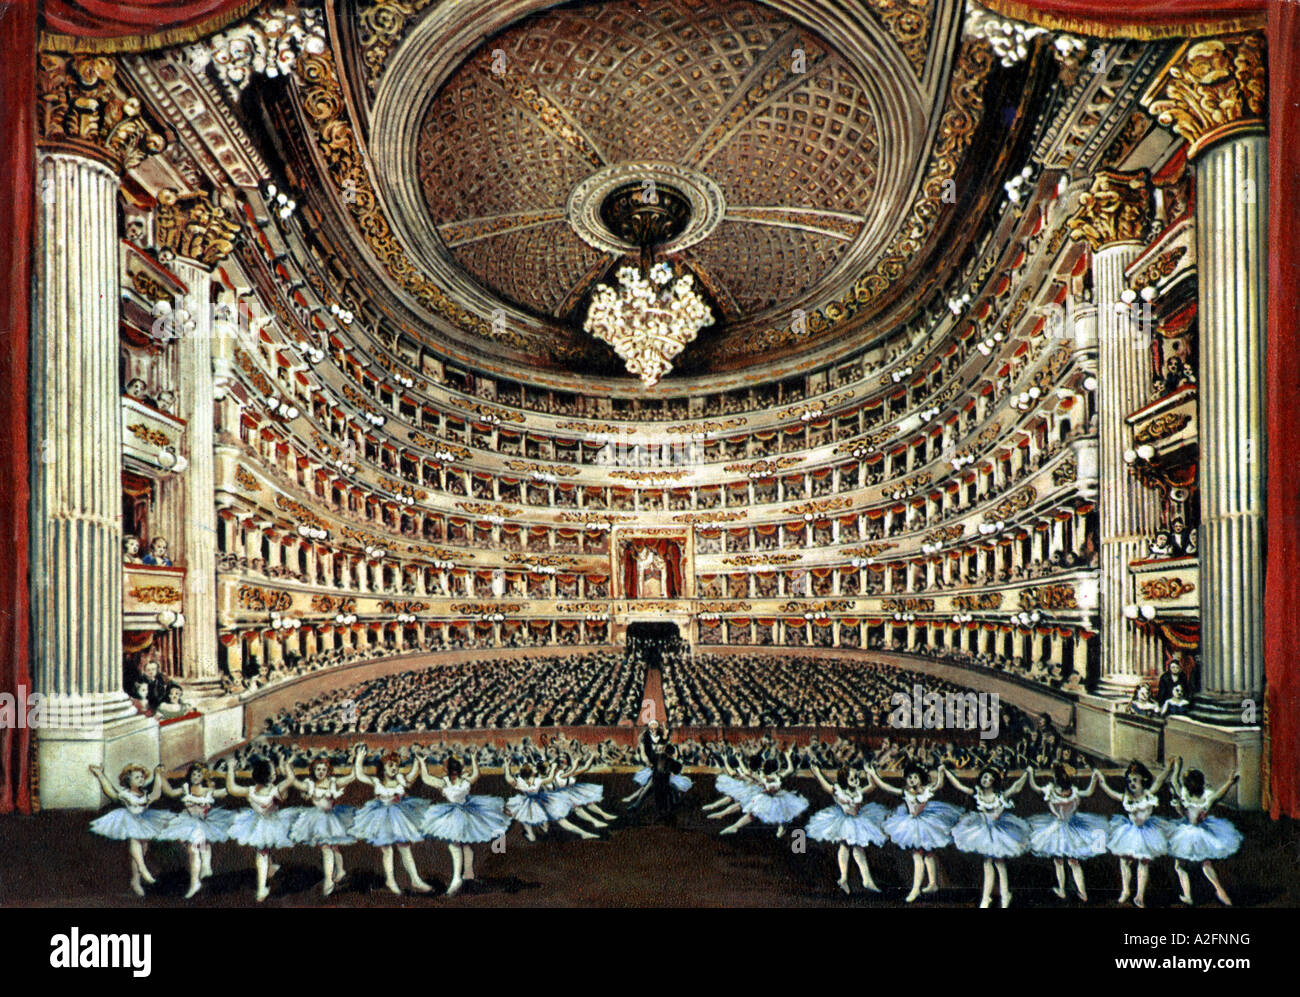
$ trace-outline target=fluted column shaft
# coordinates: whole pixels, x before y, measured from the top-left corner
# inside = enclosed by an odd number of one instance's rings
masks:
[[[1267,216],[1268,194],[1267,136],[1258,133],[1234,135],[1206,149],[1196,159],[1196,214],[1200,350],[1199,431],[1202,450],[1200,492],[1201,690],[1197,712],[1210,719],[1240,719],[1242,698],[1259,698],[1263,683],[1263,660],[1265,463],[1264,385],[1267,309]]]
[[[181,305],[193,325],[184,327],[176,344],[181,389],[180,410],[187,423],[188,469],[183,473],[184,517],[184,543],[186,574],[185,625],[181,649],[182,675],[188,679],[217,679],[217,628],[215,590],[217,543],[215,502],[214,393],[212,358],[212,317],[209,270],[196,263],[179,259],[172,266],[188,290]]]
[[[123,572],[122,563],[122,419],[118,378],[119,290],[115,199],[119,181],[116,170],[98,160],[63,150],[39,150],[37,188],[49,194],[37,200],[34,312],[31,377],[33,459],[31,463],[31,587],[35,684],[53,710],[102,709],[104,720],[130,715],[133,708],[122,689]]]
[[[1129,563],[1141,554],[1143,537],[1157,525],[1157,496],[1142,488],[1128,472],[1123,456],[1127,443],[1125,416],[1143,404],[1151,379],[1149,344],[1150,331],[1127,311],[1116,311],[1125,285],[1124,272],[1143,249],[1139,242],[1122,242],[1102,246],[1092,254],[1093,285],[1096,304],[1098,364],[1099,460],[1100,602],[1102,639],[1101,680],[1107,690],[1120,694],[1159,670],[1158,646],[1143,637],[1125,617],[1122,608],[1131,601]]]

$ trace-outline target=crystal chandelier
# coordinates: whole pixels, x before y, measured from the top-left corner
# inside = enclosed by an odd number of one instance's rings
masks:
[[[654,385],[672,369],[672,361],[697,335],[700,328],[713,324],[713,316],[707,304],[694,288],[694,279],[689,273],[676,278],[667,263],[659,262],[645,270],[625,266],[617,272],[618,288],[600,284],[594,290],[584,329],[590,334],[610,345],[624,363],[629,373],[640,378],[647,387]]]

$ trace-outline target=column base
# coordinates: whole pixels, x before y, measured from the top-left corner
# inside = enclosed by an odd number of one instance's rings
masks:
[[[44,809],[99,809],[106,803],[98,783],[88,770],[90,765],[102,765],[108,779],[115,783],[121,768],[133,763],[152,769],[160,762],[160,738],[157,720],[137,713],[131,716],[104,721],[101,726],[78,729],[70,727],[43,727],[38,732],[37,755],[40,806]]]
[[[1204,773],[1207,787],[1219,787],[1235,771],[1240,772],[1241,780],[1225,797],[1224,802],[1242,809],[1259,809],[1261,805],[1261,777],[1262,735],[1260,727],[1214,725],[1186,716],[1173,716],[1166,721],[1164,741],[1166,760],[1182,756],[1185,770],[1198,768]]]
[[[1117,674],[1103,676],[1098,680],[1095,692],[1100,697],[1117,700],[1121,699],[1126,700],[1131,699],[1134,689],[1149,680],[1139,675]]]
[[[1242,693],[1198,693],[1193,696],[1188,715],[1195,719],[1211,724],[1224,727],[1255,726],[1258,722],[1262,709],[1260,695]]]

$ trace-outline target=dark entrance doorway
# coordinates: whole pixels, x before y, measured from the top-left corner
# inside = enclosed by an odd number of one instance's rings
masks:
[[[627,624],[626,643],[628,654],[641,657],[649,668],[660,668],[664,652],[676,649],[681,646],[682,642],[677,625],[670,622],[654,622],[642,621]]]

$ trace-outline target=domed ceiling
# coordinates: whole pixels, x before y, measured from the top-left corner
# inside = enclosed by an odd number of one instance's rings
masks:
[[[438,91],[421,124],[416,167],[431,221],[451,257],[483,287],[534,314],[563,319],[619,258],[586,242],[565,212],[573,191],[592,174],[619,164],[633,181],[640,163],[670,163],[704,174],[720,188],[726,212],[713,232],[683,252],[684,262],[715,295],[724,315],[733,322],[800,301],[824,287],[839,262],[863,235],[879,179],[880,131],[872,101],[857,69],[819,37],[769,8],[739,2],[706,12],[684,0],[648,4],[600,3],[547,11],[485,41]]]
[[[387,319],[385,335],[419,338],[448,357],[501,374],[627,380],[612,349],[582,329],[593,290],[639,254],[609,223],[610,198],[632,186],[658,185],[685,208],[677,231],[655,252],[695,280],[715,318],[676,360],[671,380],[753,370],[758,378],[852,349],[915,319],[920,295],[933,293],[975,237],[983,210],[997,196],[1033,87],[1025,87],[1025,68],[998,71],[985,44],[962,39],[962,0],[618,0],[557,5],[540,0],[380,0],[372,5],[334,7],[333,50],[300,60],[298,74],[305,84],[292,113],[270,100],[262,108],[265,128],[291,176],[321,178],[301,186],[330,199],[313,210],[334,244],[348,243],[339,267]],[[985,108],[992,81],[1009,72],[1021,75],[999,92],[1018,106]]]

